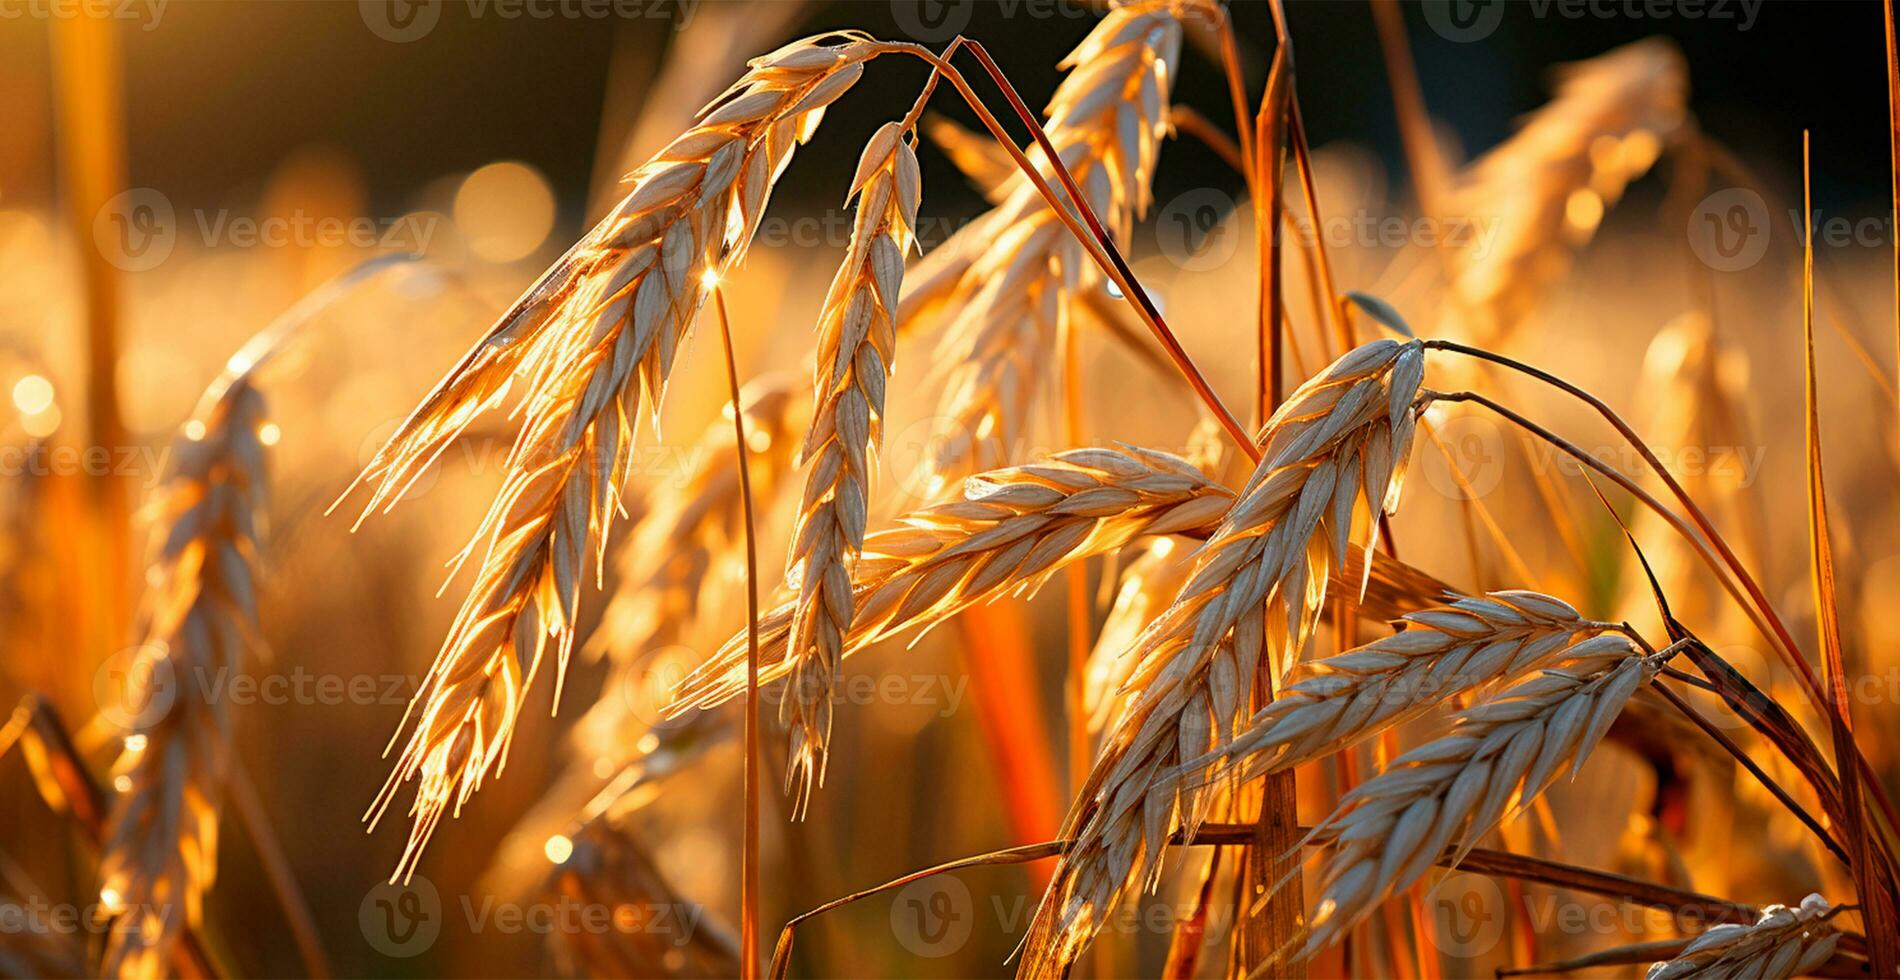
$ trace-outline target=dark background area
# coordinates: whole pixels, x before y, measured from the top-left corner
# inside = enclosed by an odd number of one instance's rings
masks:
[[[667,19],[505,18],[463,0],[446,0],[433,32],[403,45],[373,35],[354,0],[169,0],[155,30],[131,21],[123,26],[131,181],[206,202],[242,198],[296,150],[329,149],[357,162],[364,175],[372,213],[398,213],[429,180],[503,158],[523,159],[547,173],[558,195],[564,227],[579,223],[602,129],[600,115],[615,44],[659,51],[674,35]],[[1435,34],[1420,3],[1405,3],[1407,26],[1432,115],[1453,129],[1468,155],[1508,136],[1517,117],[1546,100],[1549,67],[1657,33],[1673,38],[1689,61],[1693,109],[1703,128],[1781,181],[1798,166],[1800,130],[1813,129],[1818,202],[1832,212],[1884,210],[1888,176],[1882,22],[1877,3],[1827,0],[1764,0],[1752,9],[1735,0],[1705,0],[1698,18],[1675,5],[1647,6],[1643,0],[1491,1],[1504,7],[1494,32],[1463,44]],[[1299,94],[1314,143],[1349,137],[1365,142],[1384,159],[1395,189],[1404,176],[1387,81],[1369,8],[1348,0],[1289,0],[1288,15],[1297,46]],[[47,25],[31,17],[0,18],[0,116],[8,134],[0,144],[0,205],[49,204],[53,198]],[[991,48],[1028,100],[1039,106],[1060,77],[1052,55],[1084,35],[1095,13],[1077,0],[949,0],[932,15],[969,15],[966,32]],[[808,157],[854,159],[864,131],[906,108],[926,70],[921,63],[888,58],[840,107]],[[885,37],[904,37],[898,7],[946,0],[850,0],[810,4],[797,33],[851,26]],[[1274,41],[1267,6],[1256,0],[1233,3],[1255,97]],[[1226,122],[1225,87],[1215,66],[1190,52],[1176,94]],[[1158,198],[1222,172],[1209,153],[1184,141],[1160,170]],[[935,180],[931,207],[944,214],[978,207],[978,200],[955,180]],[[780,194],[832,202],[839,191],[800,179],[796,168]],[[946,89],[937,107],[970,120]],[[707,71],[736,76],[735,65],[707,65]],[[926,165],[947,176],[947,164],[934,156]],[[807,172],[831,172],[831,159]]]

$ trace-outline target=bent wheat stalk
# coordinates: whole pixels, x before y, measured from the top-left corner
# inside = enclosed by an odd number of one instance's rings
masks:
[[[1796,908],[1770,904],[1762,909],[1760,920],[1752,924],[1725,923],[1712,926],[1682,949],[1673,959],[1651,965],[1644,980],[1689,980],[1693,978],[1744,977],[1773,980],[1809,975],[1833,956],[1842,936],[1829,922],[1837,910],[1818,894],[1809,894]]]
[[[1424,365],[1421,343],[1380,340],[1351,351],[1295,392],[1267,424],[1262,461],[1233,505],[1196,556],[1193,572],[1171,605],[1146,629],[1129,655],[1140,663],[1126,685],[1140,692],[1108,740],[1065,823],[1064,834],[1077,840],[1061,861],[1035,915],[1019,974],[1028,977],[1058,976],[1075,960],[1126,894],[1157,879],[1169,834],[1197,826],[1206,816],[1207,789],[1181,780],[1178,767],[1222,747],[1242,722],[1256,672],[1264,667],[1278,677],[1297,658],[1316,622],[1333,566],[1345,563],[1362,498],[1373,537],[1378,516],[1394,511],[1416,421],[1414,406]]]
[[[643,405],[656,416],[680,341],[717,277],[741,257],[757,229],[770,188],[798,142],[810,134],[825,107],[851,86],[880,46],[862,34],[842,33],[802,40],[751,62],[751,69],[701,116],[699,123],[629,177],[632,189],[620,205],[547,273],[434,390],[369,464],[361,478],[373,486],[365,513],[394,505],[407,485],[477,416],[522,382],[522,421],[497,498],[457,564],[482,547],[477,577],[402,724],[411,733],[368,816],[379,819],[404,783],[416,782],[411,834],[394,876],[407,876],[442,815],[466,803],[489,773],[500,770],[527,691],[551,643],[557,652],[557,685],[573,643],[583,577],[601,563]]]
[[[1654,677],[1664,658],[1641,655],[1627,639],[1617,636],[1588,658],[1576,658],[1564,669],[1552,669],[1460,714],[1447,734],[1398,757],[1383,772],[1347,793],[1336,812],[1315,828],[1305,843],[1332,847],[1321,873],[1320,897],[1310,917],[1305,945],[1295,956],[1302,959],[1339,940],[1389,896],[1418,880],[1449,849],[1461,857],[1507,815],[1507,808],[1528,806],[1569,767],[1573,776],[1636,690]]]
[[[870,489],[869,456],[877,446],[895,345],[895,319],[906,253],[911,249],[922,187],[908,121],[881,126],[866,145],[850,190],[859,202],[850,247],[829,291],[820,320],[814,379],[817,409],[802,452],[807,477],[789,562],[802,577],[789,645],[790,690],[780,709],[791,739],[785,783],[794,797],[793,814],[802,817],[814,782],[823,785],[831,712],[843,643],[854,615],[850,568],[864,545]]]
[[[1131,447],[1124,450],[1080,449],[1059,453],[1042,461],[969,477],[961,501],[936,505],[906,516],[900,526],[869,535],[853,573],[854,619],[840,649],[843,657],[907,629],[932,626],[971,606],[1007,595],[1029,595],[1066,562],[1115,550],[1139,536],[1207,532],[1233,501],[1232,492],[1186,461],[1162,452]],[[714,705],[744,693],[746,636],[741,630],[713,658],[681,683],[669,712]],[[794,605],[787,603],[760,620],[760,683],[773,682],[787,675],[786,651]]]

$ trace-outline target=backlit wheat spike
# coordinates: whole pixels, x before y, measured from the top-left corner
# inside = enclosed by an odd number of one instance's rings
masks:
[[[467,802],[489,773],[500,770],[525,696],[550,642],[557,652],[557,683],[573,643],[583,579],[598,574],[621,483],[632,465],[635,428],[642,406],[656,413],[678,347],[713,279],[739,259],[758,226],[770,187],[796,145],[817,123],[821,110],[853,84],[878,45],[859,34],[833,34],[801,41],[752,62],[750,71],[705,111],[699,123],[629,177],[630,195],[557,266],[562,282],[538,287],[552,298],[523,300],[533,315],[510,315],[446,378],[368,466],[372,509],[395,502],[405,485],[482,410],[521,380],[521,424],[498,495],[462,558],[482,552],[475,581],[404,720],[411,733],[370,814],[380,816],[405,782],[417,782],[411,836],[395,875],[407,875],[441,816]],[[485,351],[504,341],[522,349],[490,359]]]
[[[1613,625],[1584,619],[1564,601],[1535,592],[1505,591],[1479,598],[1461,597],[1443,607],[1403,616],[1403,630],[1342,654],[1308,664],[1308,675],[1289,686],[1255,716],[1227,750],[1244,779],[1289,768],[1342,750],[1476,688],[1507,682],[1535,669],[1570,659],[1594,659],[1606,651],[1623,651],[1629,642],[1620,636],[1599,636]]]
[[[1306,842],[1331,847],[1319,877],[1320,898],[1308,920],[1309,932],[1300,957],[1308,956],[1337,941],[1388,897],[1414,883],[1449,850],[1460,858],[1513,809],[1527,806],[1569,768],[1573,776],[1634,693],[1656,675],[1661,658],[1644,656],[1618,635],[1620,649],[1605,648],[1589,659],[1575,659],[1563,669],[1551,669],[1461,713],[1446,734],[1396,758],[1378,775],[1345,794],[1338,809],[1314,830]]]
[[[153,504],[154,540],[141,616],[142,641],[128,675],[125,706],[131,724],[112,774],[118,792],[107,824],[99,871],[101,906],[118,915],[107,938],[100,970],[109,977],[163,977],[170,952],[186,923],[200,922],[203,897],[217,871],[219,806],[230,761],[232,730],[229,702],[214,696],[215,686],[241,668],[244,651],[257,643],[257,581],[261,522],[265,500],[265,401],[247,373],[233,373],[216,385],[175,445],[166,477]]]
[[[564,970],[573,975],[597,978],[656,977],[717,979],[741,975],[738,944],[727,928],[711,916],[706,907],[677,893],[639,840],[628,816],[609,811],[590,818],[563,840],[570,849],[549,874],[541,890],[557,903],[571,903],[582,910],[606,910],[612,917],[606,928],[582,922],[549,931],[550,944]]]
[[[1087,663],[1084,692],[1088,735],[1096,743],[1118,722],[1130,699],[1125,683],[1137,664],[1128,654],[1140,634],[1178,594],[1192,568],[1193,551],[1184,545],[1182,538],[1156,538],[1124,569],[1113,604],[1104,620]]]
[[[1039,462],[978,475],[965,480],[963,499],[912,512],[896,527],[869,535],[852,579],[856,613],[841,648],[844,657],[907,629],[932,626],[975,604],[1008,595],[1029,595],[1067,562],[1116,550],[1138,536],[1207,532],[1233,502],[1232,493],[1186,461],[1162,452],[1130,447],[1122,450],[1080,449],[1059,453]],[[718,704],[746,691],[746,633],[742,630],[727,641],[718,654],[682,682],[671,710]],[[794,607],[788,602],[760,620],[760,683],[784,678],[786,641]]]
[[[1169,834],[1205,819],[1206,786],[1182,781],[1177,768],[1223,746],[1243,722],[1257,670],[1280,674],[1298,655],[1315,624],[1333,567],[1343,564],[1363,498],[1369,519],[1394,511],[1417,416],[1413,406],[1423,373],[1422,344],[1382,340],[1354,349],[1292,394],[1269,422],[1262,461],[1219,526],[1196,554],[1192,573],[1171,604],[1142,634],[1129,654],[1138,663],[1125,686],[1138,693],[1109,737],[1065,822],[1064,833],[1077,841],[1060,860],[1031,927],[1019,973],[1027,977],[1058,976],[1075,960],[1126,894],[1156,880]]]
[[[1760,920],[1750,925],[1728,923],[1711,926],[1671,960],[1650,965],[1644,980],[1694,980],[1698,978],[1752,978],[1756,980],[1779,980],[1811,974],[1833,957],[1842,936],[1828,920],[1833,908],[1818,894],[1809,894],[1796,908],[1773,904],[1762,908]]]
[[[1649,38],[1559,70],[1556,98],[1533,114],[1516,134],[1472,164],[1453,190],[1447,217],[1473,223],[1459,232],[1469,240],[1459,249],[1453,284],[1460,310],[1473,319],[1477,341],[1496,342],[1530,310],[1542,288],[1560,275],[1568,263],[1567,250],[1590,240],[1607,208],[1618,200],[1628,184],[1648,171],[1665,144],[1686,124],[1687,72],[1681,54],[1668,41]]]
[[[1749,363],[1743,350],[1721,342],[1706,315],[1681,315],[1656,334],[1644,358],[1640,395],[1649,402],[1644,433],[1654,444],[1677,447],[1684,453],[1702,453],[1702,465],[1682,466],[1678,481],[1729,535],[1744,560],[1759,554],[1766,521],[1757,496],[1746,491],[1753,464],[1747,453],[1762,444],[1748,422]],[[1704,578],[1693,552],[1647,509],[1638,509],[1629,523],[1678,620],[1694,624],[1703,635],[1723,636],[1722,626],[1747,629],[1718,588]],[[1624,578],[1629,584],[1621,600],[1626,615],[1654,618],[1656,606],[1646,577],[1631,555]]]
[[[648,473],[645,512],[633,524],[616,554],[617,580],[599,626],[588,642],[589,651],[611,657],[618,671],[634,667],[662,647],[701,642],[705,606],[710,603],[713,617],[723,611],[721,601],[733,558],[742,541],[740,496],[730,403],[687,452],[660,458],[666,470]],[[809,413],[806,400],[792,376],[780,374],[756,378],[741,391],[751,471],[759,499],[769,499],[773,487],[786,476],[795,446],[796,428]]]
[[[921,186],[917,160],[908,134],[900,123],[887,123],[874,134],[864,151],[851,187],[858,203],[851,244],[830,289],[820,318],[814,380],[816,410],[801,455],[806,465],[806,482],[789,560],[802,578],[790,634],[788,695],[780,706],[791,737],[786,777],[795,816],[802,816],[815,779],[822,786],[831,713],[843,643],[854,614],[850,568],[864,544],[870,492],[870,459],[878,444],[895,347],[895,319],[906,254],[912,246]]]
[[[1008,463],[1050,369],[1058,323],[1076,296],[1098,279],[1081,247],[1032,184],[1020,178],[1009,183],[1006,201],[985,217],[986,231],[946,306],[948,329],[939,358],[952,366],[938,414],[954,423],[942,448],[928,462],[933,483]],[[1154,165],[1167,124],[1169,88],[1180,57],[1182,6],[1173,0],[1146,0],[1112,9],[1060,66],[1072,70],[1052,98],[1045,128],[1052,144],[1107,230],[1125,243],[1134,218],[1147,208]],[[1039,153],[1031,157],[1047,173],[1053,173]]]

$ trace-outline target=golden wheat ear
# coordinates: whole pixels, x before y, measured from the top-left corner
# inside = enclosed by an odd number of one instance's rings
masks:
[[[555,654],[556,692],[574,642],[582,584],[600,564],[633,460],[637,423],[644,412],[655,419],[679,346],[713,284],[746,254],[774,183],[797,145],[811,135],[825,108],[853,85],[881,46],[861,33],[843,32],[801,40],[751,62],[748,72],[703,111],[697,124],[629,176],[627,197],[551,271],[561,282],[538,284],[524,306],[535,311],[505,357],[487,357],[485,338],[395,434],[366,470],[371,510],[390,504],[473,419],[519,385],[521,421],[497,497],[456,564],[477,555],[476,578],[398,731],[408,733],[388,780],[369,810],[372,822],[388,808],[404,783],[416,782],[410,838],[395,875],[409,874],[439,819],[471,798],[485,778],[501,769],[525,696],[551,647]],[[507,319],[496,330],[516,330]]]
[[[1395,509],[1416,420],[1414,405],[1423,373],[1422,343],[1380,340],[1351,351],[1293,393],[1266,425],[1260,464],[1194,558],[1194,567],[1172,602],[1145,628],[1126,655],[1137,661],[1124,686],[1131,703],[1109,736],[1064,825],[1075,845],[1061,858],[1032,923],[1019,973],[1024,976],[1056,976],[1065,971],[1130,892],[1156,879],[1170,834],[1203,821],[1211,787],[1181,777],[1181,765],[1223,748],[1245,720],[1245,708],[1258,670],[1280,677],[1296,662],[1311,633],[1335,567],[1345,566],[1357,526]]]
[[[871,490],[870,460],[877,447],[895,351],[897,310],[906,253],[911,249],[921,193],[919,165],[903,124],[887,123],[874,134],[863,153],[850,189],[858,202],[851,244],[833,282],[820,317],[814,376],[817,408],[802,451],[807,476],[789,561],[800,581],[787,650],[790,688],[780,712],[790,731],[791,747],[786,780],[794,799],[793,816],[801,817],[815,781],[822,786],[833,696],[839,681],[839,664],[855,612],[850,570],[863,548]]]
[[[140,616],[141,643],[132,651],[125,701],[104,719],[124,732],[121,754],[113,766],[114,799],[105,832],[99,868],[101,906],[116,917],[104,947],[100,970],[109,976],[160,977],[184,926],[201,922],[203,899],[217,872],[219,811],[231,757],[233,731],[230,704],[214,695],[220,680],[243,667],[246,653],[261,646],[257,599],[267,488],[266,453],[279,437],[259,385],[266,371],[314,317],[371,276],[411,260],[409,256],[388,256],[361,263],[300,299],[229,359],[224,373],[210,386],[171,449],[162,482],[147,508],[154,528]]]
[[[1759,920],[1749,925],[1730,923],[1714,925],[1691,941],[1672,959],[1650,965],[1644,980],[1694,980],[1717,977],[1749,977],[1776,980],[1809,975],[1823,966],[1839,948],[1842,935],[1830,922],[1837,910],[1818,894],[1810,894],[1797,906],[1768,905],[1762,908]]]
[[[926,486],[942,486],[974,471],[993,469],[1021,458],[1017,447],[1051,370],[1058,321],[1098,278],[1084,251],[1031,183],[1019,175],[1003,184],[1004,202],[984,216],[982,237],[963,238],[942,247],[953,259],[934,271],[962,270],[960,279],[939,302],[948,328],[938,359],[949,366],[939,413],[954,434],[927,464]],[[1073,175],[1086,202],[1111,233],[1126,242],[1135,218],[1147,209],[1155,163],[1166,131],[1172,66],[1179,64],[1183,8],[1172,0],[1145,0],[1113,8],[1061,65],[1071,71],[1050,101],[1045,129],[1057,156]],[[929,280],[919,298],[935,295],[936,280]],[[1032,153],[1038,167],[1050,172],[1046,157]]]

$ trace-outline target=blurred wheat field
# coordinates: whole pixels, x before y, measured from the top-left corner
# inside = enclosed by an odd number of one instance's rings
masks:
[[[1803,13],[1790,4],[1566,4],[621,0],[615,3],[21,3],[0,12],[0,555],[0,974],[26,976],[1491,976],[1870,976],[1900,964],[1896,728],[1900,368],[1900,147],[1890,3]]]

